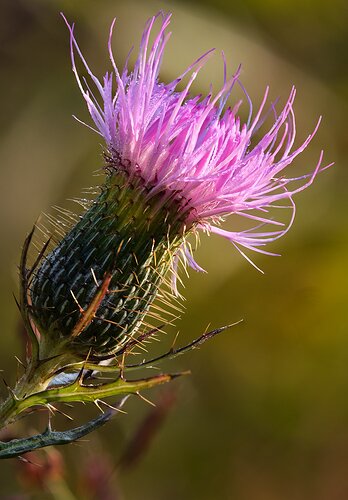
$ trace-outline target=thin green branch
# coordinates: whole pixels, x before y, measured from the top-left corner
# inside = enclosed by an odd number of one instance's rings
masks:
[[[190,350],[198,348],[208,340],[209,340],[218,334],[242,322],[243,320],[219,328],[203,334],[199,337],[190,343],[184,346],[177,349],[172,348],[165,353],[155,358],[149,360],[145,360],[137,364],[127,365],[123,366],[125,371],[135,370],[144,367],[154,365],[161,362],[165,360],[173,359],[185,353]]]
[[[119,378],[113,382],[96,385],[83,385],[82,380],[80,376],[71,384],[61,387],[48,389],[31,395],[21,400],[15,402],[15,414],[18,415],[30,407],[41,405],[46,405],[50,403],[71,402],[95,402],[113,396],[117,396],[125,394],[135,394],[143,390],[168,382],[181,375],[187,374],[187,372],[173,374],[164,374],[144,379],[129,381]]]
[[[103,414],[81,426],[65,431],[56,431],[52,430],[50,424],[43,433],[32,436],[28,438],[18,439],[14,439],[8,442],[0,442],[0,459],[11,458],[16,457],[33,450],[49,446],[54,446],[67,444],[77,440],[83,437],[104,425],[122,408],[127,398],[126,395],[114,409],[109,409]]]

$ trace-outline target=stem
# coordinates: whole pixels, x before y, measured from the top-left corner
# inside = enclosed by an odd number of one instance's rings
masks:
[[[15,421],[22,410],[23,401],[32,395],[45,390],[54,376],[56,371],[66,365],[71,361],[71,355],[61,355],[38,362],[29,364],[26,371],[18,381],[13,389],[8,388],[9,392],[9,396],[0,406],[0,429]]]
[[[55,431],[51,429],[50,420],[48,427],[43,433],[34,435],[27,438],[15,439],[8,442],[0,442],[0,459],[13,458],[34,450],[49,446],[55,446],[67,444],[82,438],[88,434],[104,425],[114,416],[118,413],[127,399],[126,395],[118,404],[115,409],[111,409],[94,419],[78,427],[65,431]]]
[[[71,402],[98,402],[105,398],[112,396],[116,396],[128,394],[136,394],[143,390],[168,382],[181,375],[186,374],[184,371],[183,373],[158,375],[145,379],[129,381],[119,378],[114,382],[97,385],[83,385],[79,377],[73,383],[66,386],[50,389],[33,394],[22,400],[17,402],[17,409],[19,413],[33,406],[62,402],[66,403]]]

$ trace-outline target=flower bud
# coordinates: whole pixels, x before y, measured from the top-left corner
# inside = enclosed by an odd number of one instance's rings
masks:
[[[50,338],[50,344],[68,343],[70,349],[84,356],[89,352],[96,357],[114,353],[124,340],[134,334],[147,312],[170,266],[173,253],[181,242],[184,234],[186,210],[177,192],[160,193],[148,196],[148,188],[139,174],[129,174],[115,154],[108,157],[106,181],[100,189],[100,193],[78,222],[43,260],[35,275],[30,288],[32,315],[43,337]]]

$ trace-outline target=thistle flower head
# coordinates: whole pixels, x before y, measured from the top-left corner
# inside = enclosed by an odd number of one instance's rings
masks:
[[[121,72],[116,65],[111,46],[114,21],[111,27],[108,46],[112,70],[100,81],[91,71],[75,39],[73,26],[68,25],[70,32],[72,68],[94,123],[93,129],[105,139],[106,178],[97,195],[86,207],[85,213],[77,220],[69,213],[69,218],[75,221],[49,253],[44,248],[36,262],[37,268],[28,281],[32,317],[44,339],[49,339],[49,348],[67,343],[79,355],[90,353],[98,357],[118,352],[129,336],[133,337],[139,328],[146,325],[145,320],[170,267],[173,272],[172,288],[176,291],[176,267],[181,258],[196,270],[203,270],[194,260],[186,235],[203,230],[225,237],[249,260],[241,247],[265,253],[264,245],[280,237],[289,229],[296,211],[292,196],[310,185],[320,168],[322,153],[312,174],[296,178],[285,177],[283,171],[307,147],[317,128],[297,149],[293,149],[296,131],[293,107],[295,92],[293,88],[283,109],[277,114],[274,109],[274,123],[259,140],[253,137],[263,123],[268,89],[257,111],[253,113],[250,99],[239,80],[240,69],[228,79],[225,60],[223,84],[219,92],[203,97],[188,94],[193,83],[212,51],[202,55],[171,83],[163,84],[159,78],[161,60],[170,35],[167,31],[171,16],[160,13],[147,21],[141,40],[139,53],[133,70],[128,70],[128,61]],[[240,102],[227,108],[227,102],[235,85],[241,85],[251,109],[247,123],[242,123],[238,115]],[[255,221],[250,229],[242,231],[226,231],[217,225],[228,214],[236,214]],[[288,200],[293,213],[288,227],[268,217],[268,209],[282,200]],[[79,77],[76,55],[81,60],[88,78]],[[156,21],[160,27],[150,44],[153,27]],[[180,92],[177,87],[184,78],[187,83]],[[162,297],[164,305],[168,306],[168,297]],[[160,316],[152,311],[152,315],[158,320]]]
[[[159,193],[165,198],[174,194],[185,214],[184,220],[186,229],[205,230],[227,238],[242,252],[241,247],[267,253],[262,247],[286,233],[292,223],[295,210],[293,195],[309,186],[320,169],[322,154],[312,174],[296,178],[285,177],[283,172],[307,146],[316,132],[320,119],[314,130],[299,147],[293,149],[296,131],[293,106],[296,90],[292,89],[285,105],[278,115],[274,112],[274,122],[261,139],[254,143],[253,137],[265,120],[263,114],[267,102],[268,87],[257,111],[253,113],[251,100],[239,80],[240,67],[231,78],[227,78],[226,64],[224,59],[224,79],[222,88],[214,95],[190,97],[190,88],[212,51],[203,54],[176,79],[168,84],[161,83],[159,76],[162,56],[170,35],[167,31],[171,16],[160,13],[147,21],[142,37],[138,56],[133,71],[128,69],[128,60],[121,72],[116,65],[111,46],[112,35],[115,21],[111,25],[108,47],[112,70],[100,81],[94,76],[82,54],[74,36],[74,27],[68,25],[71,33],[71,54],[74,73],[95,125],[95,131],[102,136],[115,163],[125,164],[129,176],[142,176],[149,197]],[[257,222],[256,226],[244,231],[226,231],[215,225],[228,214],[237,214]],[[242,123],[238,115],[240,101],[232,107],[225,106],[236,83],[241,86],[249,103],[250,111],[247,123]],[[278,202],[285,199],[289,201],[293,214],[287,227],[267,216],[268,210]],[[79,56],[95,87],[95,92],[81,79],[76,67],[75,52]],[[185,241],[180,249],[188,263],[196,269],[201,269],[195,262]],[[156,20],[161,25],[152,44],[149,40]],[[270,224],[277,229],[259,230],[263,224]],[[185,88],[180,91],[176,88],[186,76]]]

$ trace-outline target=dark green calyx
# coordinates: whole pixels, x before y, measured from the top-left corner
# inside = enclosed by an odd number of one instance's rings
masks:
[[[100,357],[116,352],[125,340],[134,335],[147,312],[170,266],[173,252],[180,244],[184,235],[184,223],[185,213],[174,193],[160,193],[150,197],[142,179],[138,177],[132,179],[123,171],[113,168],[108,172],[105,185],[101,187],[101,192],[74,227],[65,235],[54,249],[43,258],[32,278],[29,291],[31,310],[30,314],[38,329],[43,343],[54,345],[64,344],[66,348],[82,356],[90,355]]]

